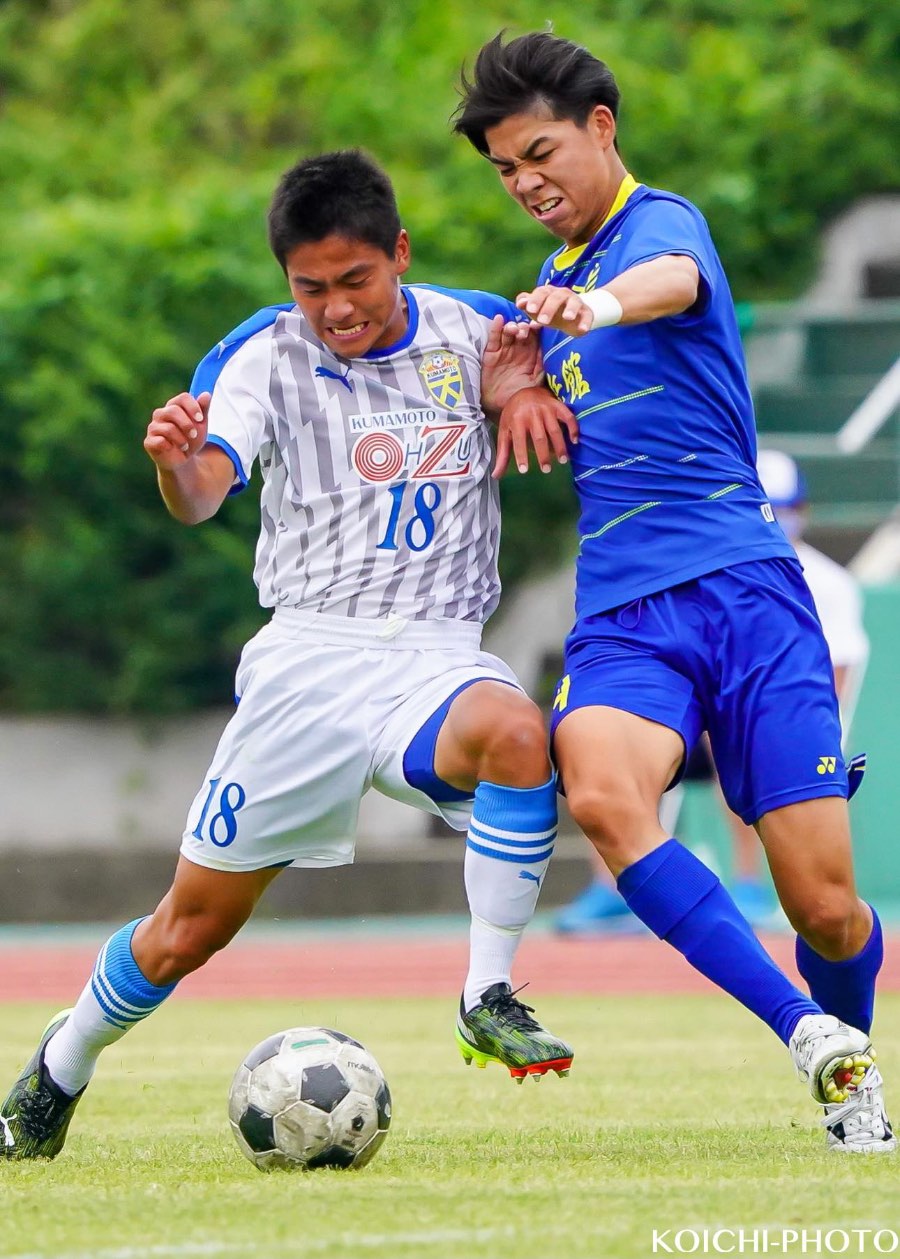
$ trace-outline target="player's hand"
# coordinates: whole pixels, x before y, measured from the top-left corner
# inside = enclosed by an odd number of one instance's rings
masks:
[[[196,399],[190,393],[182,393],[171,399],[163,407],[154,409],[143,445],[146,452],[160,470],[173,471],[181,467],[203,447],[207,436],[207,422],[211,396],[209,392],[203,392]]]
[[[482,360],[481,399],[484,412],[492,418],[498,417],[513,395],[521,389],[541,383],[543,379],[542,357],[536,329],[527,322],[507,322],[501,314],[493,318]]]
[[[578,442],[578,426],[574,415],[545,385],[523,389],[516,393],[504,409],[498,425],[496,457],[492,476],[495,480],[501,477],[507,468],[511,453],[520,474],[528,471],[529,445],[534,451],[541,472],[550,473],[553,457],[561,464],[569,463],[567,440],[574,444]]]
[[[573,336],[580,336],[590,332],[594,317],[593,313],[577,293],[570,289],[551,285],[542,285],[529,292],[520,293],[516,299],[516,306],[525,312],[537,327],[551,327]]]

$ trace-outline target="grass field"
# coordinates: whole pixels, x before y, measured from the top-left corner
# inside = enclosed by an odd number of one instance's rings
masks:
[[[174,1000],[108,1053],[77,1114],[66,1150],[54,1164],[0,1164],[0,1256],[22,1259],[139,1259],[164,1256],[413,1259],[502,1256],[518,1259],[621,1259],[651,1255],[653,1228],[900,1228],[896,1158],[848,1158],[826,1154],[814,1104],[793,1076],[787,1054],[766,1029],[723,997],[563,997],[541,1001],[540,1014],[578,1047],[572,1076],[516,1086],[501,1068],[465,1069],[452,1041],[452,1004],[444,1000],[326,1001],[312,1003]],[[361,1172],[259,1173],[240,1155],[228,1129],[225,1106],[231,1074],[244,1052],[270,1032],[298,1024],[337,1026],[363,1041],[379,1059],[393,1089],[395,1121],[377,1160]],[[51,1010],[41,1004],[2,1005],[2,1082],[19,1070]],[[879,1007],[880,1059],[897,1109],[900,1097],[900,996],[886,996]]]

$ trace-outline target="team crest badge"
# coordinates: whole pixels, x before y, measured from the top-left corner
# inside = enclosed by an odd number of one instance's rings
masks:
[[[441,407],[452,409],[460,402],[463,392],[463,384],[458,355],[445,350],[439,350],[425,356],[421,365],[419,371],[430,394]]]

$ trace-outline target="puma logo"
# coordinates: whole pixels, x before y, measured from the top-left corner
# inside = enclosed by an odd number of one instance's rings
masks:
[[[315,370],[315,375],[320,378],[325,378],[335,380],[344,386],[349,392],[353,393],[353,384],[349,377],[349,366],[346,373],[341,374],[322,366],[317,366]]]
[[[10,1126],[11,1122],[17,1119],[17,1115],[10,1116],[8,1119],[0,1114],[0,1125],[2,1125],[4,1137],[4,1144],[6,1148],[12,1148],[16,1145]]]

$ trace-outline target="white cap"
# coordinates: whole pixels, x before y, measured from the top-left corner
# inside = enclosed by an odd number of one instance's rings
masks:
[[[794,460],[784,452],[773,450],[759,450],[757,461],[757,469],[764,492],[773,507],[793,507],[805,503],[808,497],[805,479]]]

